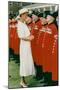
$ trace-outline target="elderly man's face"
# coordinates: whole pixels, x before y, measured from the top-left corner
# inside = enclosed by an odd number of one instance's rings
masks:
[[[26,19],[28,15],[28,13],[25,13],[21,15],[21,17],[23,20],[27,20]]]

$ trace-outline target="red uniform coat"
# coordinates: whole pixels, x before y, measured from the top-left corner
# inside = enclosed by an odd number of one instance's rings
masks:
[[[32,40],[31,45],[32,51],[33,59],[36,65],[39,65],[39,59],[40,55],[39,52],[40,54],[37,42],[39,30],[42,26],[40,20],[36,21],[38,22],[32,23],[31,22],[30,26],[32,30],[31,29],[31,34],[35,35],[34,36],[34,40]]]
[[[20,41],[17,34],[17,28],[15,26],[15,33],[14,44],[14,52],[15,54],[19,54],[19,47]]]
[[[54,39],[53,43],[52,54],[52,80],[56,80],[57,82],[58,78],[58,39],[56,39],[58,38]]]
[[[9,46],[12,50],[14,47],[14,35],[15,37],[14,29],[14,25],[11,21],[11,24],[8,26],[10,26],[9,31]]]
[[[19,54],[19,41],[20,43],[17,33],[16,23],[14,23],[16,22],[12,23],[10,28],[9,31],[9,47],[13,49],[15,54]]]
[[[52,68],[54,68],[52,66],[54,63],[53,64],[54,60],[52,60],[52,48],[53,44],[54,36],[57,32],[57,29],[55,25],[53,24],[51,24],[47,26],[47,30],[44,38],[44,64],[43,68],[44,72],[52,72]]]
[[[44,66],[44,63],[43,63],[45,59],[44,58],[44,53],[45,55],[44,50],[44,45],[43,47],[44,41],[46,30],[46,26],[47,25],[43,26],[42,27],[39,31],[38,35],[37,42],[39,53],[39,63],[37,63],[41,66]]]

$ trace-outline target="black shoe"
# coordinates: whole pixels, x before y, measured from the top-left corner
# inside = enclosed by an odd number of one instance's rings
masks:
[[[58,81],[52,81],[52,86],[58,86]]]
[[[42,79],[43,77],[43,73],[42,66],[37,66],[36,64],[36,77],[34,77],[38,80]]]
[[[51,86],[52,82],[52,73],[50,72],[45,72],[44,75],[44,83],[46,83],[46,86]]]
[[[14,54],[14,57],[15,63],[20,63],[19,56],[20,55]]]

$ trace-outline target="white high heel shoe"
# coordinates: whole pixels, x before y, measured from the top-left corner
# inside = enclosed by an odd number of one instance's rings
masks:
[[[21,87],[25,88],[29,87],[28,86],[21,82],[21,84],[20,82]]]

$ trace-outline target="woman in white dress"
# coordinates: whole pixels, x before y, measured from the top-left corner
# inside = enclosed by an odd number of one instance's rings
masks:
[[[34,36],[29,34],[31,33],[30,32],[26,24],[24,23],[26,19],[28,14],[28,10],[26,8],[19,10],[20,20],[19,22],[18,20],[17,29],[18,35],[20,39],[20,74],[21,78],[20,85],[23,87],[27,87],[26,83],[25,82],[25,77],[31,75],[35,75],[35,70],[32,56],[31,49],[31,40],[35,39],[34,38]]]

